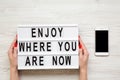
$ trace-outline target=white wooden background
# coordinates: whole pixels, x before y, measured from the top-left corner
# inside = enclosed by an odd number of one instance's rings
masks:
[[[16,33],[16,31],[17,25],[22,24],[64,24],[75,23],[79,24],[79,33],[86,46],[87,47],[90,54],[89,60],[88,71],[88,80],[120,80],[120,0],[0,0],[0,80],[9,80],[9,62],[7,54],[7,51]],[[79,80],[79,71],[77,70],[40,70],[38,71],[22,71],[20,72],[21,80]],[[100,27],[101,26],[105,26],[109,27],[110,37],[109,42],[110,40],[110,56],[108,57],[95,57],[94,54],[94,30],[96,27]]]

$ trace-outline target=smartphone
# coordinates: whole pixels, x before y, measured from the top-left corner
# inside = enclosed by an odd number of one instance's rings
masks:
[[[108,56],[109,54],[109,32],[108,28],[99,28],[95,29],[95,55],[98,56]]]

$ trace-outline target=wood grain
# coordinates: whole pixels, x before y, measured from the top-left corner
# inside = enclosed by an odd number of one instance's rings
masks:
[[[120,80],[120,51],[120,44],[119,46],[120,40],[120,0],[0,0],[0,80],[9,80],[9,62],[8,58],[7,51],[16,33],[17,26],[20,24],[68,24],[72,23],[75,24],[75,23],[79,24],[79,33],[86,46],[88,49],[90,55],[89,59],[88,74],[88,80]],[[21,80],[49,80],[78,80],[79,78],[79,71],[77,70],[40,70],[38,71],[22,71],[20,72]],[[98,57],[94,56],[94,43],[95,45],[94,38],[94,31],[96,27],[100,27],[103,26],[109,27],[110,35],[109,42],[110,46],[110,56],[106,57]]]

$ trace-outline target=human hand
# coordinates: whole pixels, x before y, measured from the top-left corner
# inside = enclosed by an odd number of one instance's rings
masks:
[[[8,51],[8,55],[10,63],[10,80],[19,80],[20,78],[19,77],[19,73],[17,69],[18,65],[17,60],[17,52],[18,54],[17,49],[17,36],[16,36],[10,47]]]
[[[17,38],[16,36],[10,47],[8,51],[8,55],[10,63],[10,68],[13,69],[17,69],[18,64],[17,63]]]
[[[80,44],[78,45],[80,45],[79,49],[80,47],[79,54],[80,54],[79,57],[80,61],[79,59],[80,65],[80,71],[87,71],[87,67],[88,63],[89,54],[85,46],[80,37],[79,35],[79,40]]]

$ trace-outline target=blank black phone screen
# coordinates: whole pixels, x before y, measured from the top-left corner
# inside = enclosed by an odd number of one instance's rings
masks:
[[[95,33],[95,52],[108,52],[108,30],[96,30]]]

